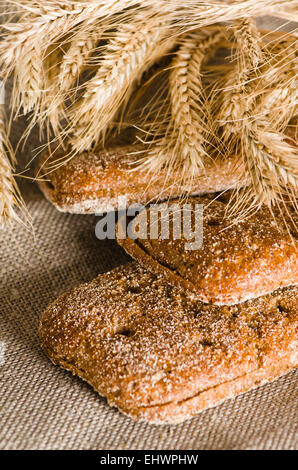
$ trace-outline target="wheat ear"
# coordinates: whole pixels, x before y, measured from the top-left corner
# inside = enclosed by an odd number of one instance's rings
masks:
[[[231,28],[234,34],[237,43],[239,48],[243,53],[239,55],[239,60],[242,61],[242,68],[256,68],[260,62],[263,57],[263,52],[262,47],[261,36],[256,26],[255,21],[250,18],[243,18],[236,20],[232,23]]]
[[[73,86],[76,85],[82,72],[83,72],[87,64],[88,59],[95,50],[98,42],[102,34],[102,28],[91,25],[91,27],[87,25],[86,27],[79,30],[73,37],[68,50],[62,59],[58,81],[61,92],[70,92]]]
[[[285,140],[285,136],[275,131],[271,131],[261,126],[252,126],[242,140],[244,157],[251,184],[250,188],[243,190],[244,196],[245,207],[255,208],[265,204],[270,207],[283,201],[285,193],[295,205],[298,194],[298,156],[297,149],[291,145]],[[239,205],[235,204],[238,210]]]
[[[256,70],[260,62],[264,61],[261,38],[253,19],[242,19],[234,22],[232,26],[238,48],[238,55],[236,64],[233,70],[227,76],[223,93],[221,105],[218,115],[218,122],[222,130],[222,140],[226,143],[241,131],[243,125],[243,121],[247,116],[249,103],[247,86],[252,72]]]
[[[220,1],[196,0],[171,0],[171,5],[174,11],[173,16],[183,31],[197,28],[224,21],[232,21],[240,18],[257,16],[265,14],[279,17],[291,21],[298,21],[298,0],[224,0]]]
[[[9,64],[18,59],[22,51],[23,44],[30,44],[36,40],[40,40],[45,44],[49,45],[66,34],[77,25],[86,20],[92,21],[96,18],[100,19],[111,16],[120,12],[127,8],[137,6],[140,2],[137,0],[110,0],[100,1],[92,0],[87,3],[85,2],[67,1],[63,2],[63,6],[46,2],[30,2],[21,5],[23,11],[28,13],[29,17],[24,15],[18,23],[9,23],[2,25],[5,30],[9,32],[5,37],[5,45],[3,49],[2,59]]]
[[[277,83],[273,83],[272,87],[264,92],[256,101],[256,106],[251,110],[253,120],[255,121],[265,119],[270,120],[270,123],[273,128],[279,131],[284,131],[289,123],[297,113],[298,101],[298,84],[297,75],[294,70],[290,69],[284,73],[284,80],[281,80]]]
[[[272,55],[268,63],[260,67],[259,78],[253,80],[252,92],[256,99],[252,101],[254,107],[251,111],[252,119],[257,120],[264,118],[270,117],[271,126],[275,129],[283,131],[297,112],[298,82],[297,76],[298,66],[297,57],[298,59],[298,41],[293,41],[285,40],[271,44],[269,50]]]
[[[222,129],[222,139],[226,146],[229,141],[231,148],[242,131],[243,120],[247,119],[253,121],[267,115],[269,111],[273,126],[285,127],[294,114],[296,105],[295,88],[297,91],[297,41],[287,39],[280,42],[274,41],[266,47],[266,53],[263,60],[261,60],[259,66],[250,70],[243,66],[243,61],[238,61],[224,81],[224,89],[221,95],[214,97],[214,112]],[[286,105],[287,101],[291,101],[287,110]]]
[[[11,156],[13,155],[10,147],[6,131],[5,114],[4,105],[0,105],[0,227],[10,223],[14,220],[21,221],[15,209],[18,206],[24,205],[23,203],[14,179],[12,171],[12,163],[8,156],[9,152]]]
[[[44,125],[48,125],[48,137],[50,134],[50,130],[52,129],[57,137],[59,135],[60,123],[65,115],[65,111],[59,95],[58,78],[60,70],[60,66],[63,55],[63,51],[58,44],[50,46],[48,49],[44,59],[44,93],[43,93],[40,105],[40,111],[36,110],[36,119],[37,119],[42,130]]]
[[[278,58],[273,56],[276,69],[281,71],[277,75],[270,73],[264,83],[273,81],[273,86],[279,85],[279,98],[284,98],[280,106],[286,106],[288,98],[295,98],[294,106],[290,105],[281,112],[264,108],[258,116],[253,116],[253,109],[249,110],[248,118],[244,120],[239,137],[241,144],[242,156],[245,162],[250,184],[248,189],[242,191],[242,196],[234,207],[239,210],[241,201],[242,206],[253,208],[258,208],[261,204],[265,204],[269,207],[285,202],[285,199],[290,200],[295,206],[297,197],[298,183],[298,157],[297,148],[288,142],[285,135],[277,131],[279,126],[288,124],[297,109],[297,83],[293,69],[297,52],[294,47],[294,61],[290,60],[287,48],[282,52],[277,54]],[[282,90],[286,95],[280,96]],[[275,84],[273,78],[278,79]],[[284,83],[285,77],[289,78]]]
[[[43,86],[43,61],[37,44],[35,44],[29,48],[24,48],[17,67],[15,71],[16,78],[16,86],[14,87],[12,99],[12,105],[13,109],[18,110],[22,108],[25,114],[31,111],[35,108],[39,108],[40,101],[42,96]]]
[[[115,35],[109,42],[103,55],[100,68],[96,74],[87,84],[86,89],[80,102],[76,104],[72,112],[72,126],[73,136],[72,143],[75,150],[79,151],[90,148],[94,142],[104,141],[108,126],[112,125],[115,117],[133,82],[139,78],[145,70],[149,67],[161,56],[167,53],[173,44],[173,39],[166,40],[167,30],[164,25],[164,21],[156,23],[138,19],[128,24],[124,24],[119,27]]]
[[[179,160],[183,159],[184,163],[189,167],[191,173],[196,173],[204,167],[204,160],[206,153],[205,143],[208,138],[208,121],[210,125],[210,122],[207,117],[208,111],[206,104],[201,76],[202,63],[214,49],[214,45],[220,41],[224,34],[222,29],[201,38],[195,33],[182,38],[180,47],[176,57],[173,62],[173,66],[170,76],[171,118],[174,134],[174,138],[178,141],[173,145],[177,147],[178,153],[182,152]]]
[[[179,48],[171,65],[169,83],[170,81],[170,121],[164,137],[160,140],[153,139],[152,145],[142,161],[141,165],[152,172],[156,172],[167,166],[169,172],[174,169],[181,168],[181,185],[185,185],[204,168],[204,161],[208,154],[206,149],[210,130],[210,120],[202,83],[201,70],[203,62],[214,49],[214,45],[221,41],[224,35],[224,28],[219,28],[211,33],[207,29],[206,33],[202,31],[185,34],[179,39]]]

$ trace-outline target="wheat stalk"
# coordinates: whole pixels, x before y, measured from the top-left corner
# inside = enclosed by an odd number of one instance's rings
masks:
[[[13,176],[11,162],[8,157],[8,152],[13,156],[9,143],[6,131],[5,116],[4,105],[0,105],[0,227],[12,222],[14,220],[20,220],[20,219],[15,209],[15,207],[23,204]]]
[[[111,125],[120,106],[127,94],[133,82],[139,78],[147,68],[151,66],[159,57],[167,53],[173,45],[173,40],[161,42],[166,37],[167,29],[164,25],[165,21],[152,22],[143,18],[138,18],[130,23],[121,25],[113,37],[109,42],[103,55],[99,69],[95,76],[88,82],[81,100],[74,108],[72,112],[72,127],[73,135],[72,142],[75,150],[89,149],[93,143],[97,143],[100,139],[104,140],[107,127]]]

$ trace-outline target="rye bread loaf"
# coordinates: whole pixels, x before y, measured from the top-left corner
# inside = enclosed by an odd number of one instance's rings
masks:
[[[153,274],[134,262],[99,276],[91,282],[80,286],[71,292],[63,295],[46,310],[40,323],[40,337],[43,348],[52,361],[87,381],[99,394],[107,398],[108,403],[134,419],[148,421],[152,423],[177,423],[189,418],[205,409],[274,379],[297,366],[298,287],[285,288],[263,297],[239,305],[222,307],[204,304],[181,288],[168,285],[161,274]]]
[[[60,211],[81,214],[108,212],[108,211],[125,209],[126,205],[138,203],[145,204],[151,201],[163,200],[180,196],[185,191],[180,183],[180,174],[175,172],[167,176],[167,169],[154,175],[149,173],[145,170],[135,168],[141,154],[144,150],[144,146],[128,145],[121,145],[112,147],[99,153],[84,153],[77,155],[54,171],[51,166],[55,160],[66,157],[61,153],[54,153],[50,158],[48,152],[44,153],[40,160],[36,173],[39,179],[39,187],[48,200]],[[205,170],[202,175],[194,180],[191,189],[191,194],[202,194],[221,191],[243,184],[242,172],[243,167],[235,156],[225,159],[219,159],[207,162]]]
[[[102,213],[114,210],[121,210],[132,204],[145,204],[179,197],[185,193],[185,189],[181,184],[181,175],[178,170],[169,174],[167,169],[156,174],[150,173],[136,166],[140,158],[144,153],[144,145],[131,144],[131,136],[128,132],[106,149],[96,153],[86,152],[79,154],[65,162],[69,152],[60,150],[50,154],[47,150],[41,157],[36,171],[39,187],[45,196],[59,211],[79,214]],[[224,160],[219,154],[217,158],[207,159],[205,169],[200,176],[194,179],[191,188],[188,187],[188,194],[197,195],[218,192],[245,185],[244,168],[242,160],[238,155],[232,155]],[[285,131],[291,139],[297,140],[296,132],[289,127]]]
[[[165,213],[161,211],[156,214],[156,208],[164,208],[165,204],[156,206],[154,211],[149,207],[135,217],[134,223],[137,228],[142,226],[143,238],[118,238],[118,243],[136,260],[150,271],[162,274],[167,281],[193,292],[201,301],[221,305],[231,305],[267,294],[279,288],[298,284],[298,236],[297,232],[298,220],[297,212],[289,206],[286,212],[282,215],[278,209],[272,212],[265,206],[252,216],[246,218],[240,222],[234,223],[225,215],[231,196],[227,193],[215,199],[212,195],[191,198],[171,202],[177,209],[168,212],[169,236],[163,239],[159,232],[157,238],[152,238],[150,220],[159,220],[159,230],[161,230],[161,217],[165,223]],[[182,228],[182,236],[176,240],[173,225],[174,216],[177,225],[177,215],[181,212],[181,226],[183,219],[183,209],[186,203],[195,210],[196,204],[200,204],[204,207],[203,218],[203,242],[200,249],[186,250],[188,241]],[[195,226],[193,221],[193,231],[195,231]]]

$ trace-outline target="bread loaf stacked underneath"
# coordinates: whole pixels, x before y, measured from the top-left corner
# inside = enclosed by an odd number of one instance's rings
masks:
[[[203,225],[204,235],[202,248],[194,252],[182,250],[183,240],[140,240],[120,239],[120,243],[137,260],[105,274],[61,297],[46,310],[40,323],[40,338],[45,351],[53,362],[84,379],[113,406],[132,418],[157,424],[182,422],[203,410],[251,389],[271,381],[297,367],[298,287],[298,256],[295,211],[289,212],[286,227],[283,217],[265,210],[233,227],[225,217],[225,210],[229,201],[228,196],[216,199],[212,195],[201,198],[192,198],[187,202],[203,204],[205,216]],[[177,200],[181,208],[186,201]]]

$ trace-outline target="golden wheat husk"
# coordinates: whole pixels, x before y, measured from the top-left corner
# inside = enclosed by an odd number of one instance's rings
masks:
[[[240,19],[232,23],[232,28],[237,44],[237,59],[235,67],[226,78],[221,108],[218,114],[218,122],[222,129],[222,140],[225,142],[231,139],[232,134],[238,134],[243,126],[243,121],[247,116],[249,103],[247,86],[253,71],[255,71],[260,63],[267,59],[263,50],[261,36],[253,19]]]
[[[176,20],[182,31],[193,29],[210,25],[218,22],[227,21],[233,21],[240,18],[257,16],[266,14],[278,17],[290,21],[298,21],[298,0],[240,0],[216,0],[212,1],[186,0],[182,2],[179,0],[171,0],[171,6],[176,8],[174,16],[176,12]]]
[[[248,213],[259,209],[264,204],[270,208],[274,206],[283,206],[286,201],[297,208],[298,186],[298,159],[297,146],[290,145],[286,140],[286,136],[273,130],[268,130],[269,126],[264,128],[263,126],[254,126],[248,129],[241,140],[242,152],[245,161],[250,184],[247,188],[242,189],[238,194],[238,198],[234,204],[233,211],[240,218]]]
[[[44,86],[46,87],[41,101],[40,112],[38,116],[40,126],[43,127],[43,124],[48,122],[52,129],[48,128],[48,132],[49,134],[51,129],[54,131],[55,135],[59,135],[60,123],[64,114],[63,104],[59,98],[59,93],[58,82],[61,63],[63,56],[63,51],[57,44],[48,49],[44,62],[45,76]]]
[[[134,0],[79,1],[69,0],[64,2],[27,0],[9,2],[16,7],[17,19],[13,14],[10,23],[4,24],[0,52],[0,59],[4,78],[15,69],[15,83],[12,100],[13,109],[18,113],[22,104],[24,112],[33,111],[31,126],[37,121],[62,142],[64,138],[71,136],[74,151],[81,151],[103,143],[110,132],[125,127],[132,95],[137,91],[144,73],[155,62],[172,50],[173,45],[180,42],[180,49],[170,67],[170,86],[168,95],[163,100],[166,79],[157,87],[155,97],[144,106],[140,118],[148,150],[143,166],[156,171],[166,164],[169,172],[180,164],[182,181],[190,179],[203,168],[210,134],[214,131],[209,114],[213,112],[220,125],[220,141],[215,139],[211,144],[221,144],[220,151],[226,153],[236,146],[243,156],[247,149],[252,148],[246,160],[247,171],[252,181],[247,191],[257,203],[266,201],[269,205],[280,199],[285,183],[292,195],[296,188],[295,168],[289,162],[295,161],[297,154],[280,133],[297,114],[297,42],[289,44],[286,39],[272,48],[270,44],[265,47],[251,17],[260,14],[269,14],[292,20],[298,19],[298,0],[186,0],[182,3],[177,0],[145,0],[141,2]],[[224,84],[220,83],[224,90],[209,95],[210,91],[215,90],[214,77],[224,78],[222,71],[214,69],[213,77],[205,88],[197,71],[208,58],[208,50],[193,50],[190,43],[182,44],[184,38],[197,34],[194,30],[223,21],[230,21],[235,40],[237,61]],[[88,59],[94,53],[94,60],[85,82],[81,80]],[[274,167],[270,155],[276,156],[278,151],[284,155],[277,164],[280,169]],[[96,46],[98,31],[105,31],[101,48]],[[184,54],[192,49],[193,59],[185,59]],[[257,161],[262,171],[254,169]],[[269,134],[273,143],[266,142]],[[241,196],[241,201],[245,203],[245,196]]]
[[[184,186],[202,171],[204,167],[204,162],[208,156],[207,146],[209,139],[209,135],[212,131],[210,123],[210,115],[202,82],[201,70],[204,60],[214,52],[214,45],[220,42],[224,34],[224,29],[220,27],[210,31],[199,31],[183,35],[178,41],[179,47],[171,65],[169,79],[169,98],[170,114],[165,136],[161,139],[153,137],[150,148],[146,156],[141,162],[141,166],[151,172],[155,173],[166,167],[169,173],[180,168],[181,174],[181,185]]]
[[[13,154],[8,139],[6,127],[4,105],[0,104],[0,228],[16,220],[19,221],[21,220],[16,208],[17,207],[23,206],[23,203],[13,175],[13,169],[12,165],[13,161]],[[11,158],[8,157],[9,153]]]
[[[98,72],[87,84],[86,89],[81,99],[72,110],[71,121],[72,143],[74,150],[79,151],[92,148],[93,143],[104,142],[108,128],[113,122],[118,110],[131,89],[132,84],[141,77],[145,70],[149,68],[156,60],[167,53],[173,47],[173,40],[161,41],[166,38],[167,29],[164,25],[166,18],[161,23],[159,19],[146,22],[146,18],[140,17],[128,24],[124,24],[120,26],[113,37],[109,40],[102,58]]]
[[[263,93],[257,98],[255,107],[252,111],[252,118],[254,121],[261,120],[265,118],[269,120],[272,127],[280,131],[285,131],[289,123],[295,116],[298,110],[298,81],[297,74],[294,69],[288,68],[290,69],[284,72],[284,79],[280,79],[278,83],[273,83],[271,87]]]
[[[297,44],[285,42],[284,49],[279,45],[276,49],[272,48],[272,56],[267,53],[261,61],[258,69],[251,71],[250,66],[245,66],[245,48],[243,53],[244,60],[238,61],[233,73],[243,72],[241,80],[247,80],[242,87],[242,95],[237,93],[240,89],[232,87],[231,76],[227,78],[231,89],[223,91],[224,99],[219,122],[223,130],[222,135],[224,140],[230,139],[240,153],[246,165],[246,175],[250,183],[250,187],[238,193],[238,198],[234,206],[234,211],[247,213],[247,210],[254,210],[264,204],[270,207],[279,204],[286,196],[294,205],[297,197],[297,148],[286,140],[286,136],[278,132],[284,129],[297,111],[297,67]],[[228,105],[228,94],[232,103]],[[276,109],[277,99],[281,100]],[[252,58],[247,57],[248,63]]]
[[[63,57],[61,63],[58,81],[61,92],[70,92],[75,85],[77,85],[81,74],[87,66],[88,59],[96,49],[97,44],[101,37],[103,29],[94,25],[87,26],[81,30],[81,29],[73,35],[69,49]]]
[[[98,18],[102,18],[116,14],[127,8],[135,6],[139,3],[137,0],[106,0],[103,2],[92,0],[88,2],[72,2],[66,1],[62,4],[57,2],[29,2],[25,4],[14,2],[20,5],[22,9],[27,15],[18,22],[5,24],[3,26],[5,30],[9,32],[5,38],[7,44],[10,44],[10,49],[2,54],[3,59],[8,63],[18,59],[22,51],[22,47],[26,44],[31,44],[40,39],[44,44],[49,45],[62,37],[77,25],[83,21]]]

